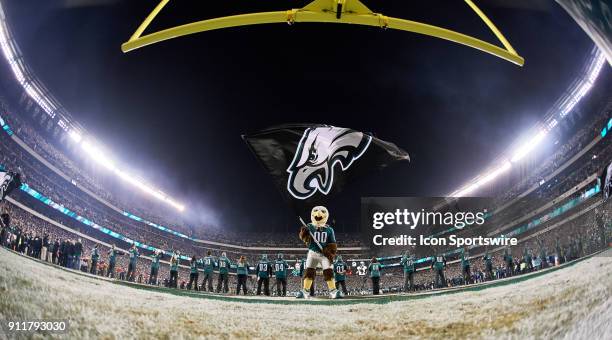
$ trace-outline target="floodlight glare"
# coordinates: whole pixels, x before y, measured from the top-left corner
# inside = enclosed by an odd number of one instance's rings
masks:
[[[14,38],[12,37],[1,2],[0,3],[0,49],[16,80],[31,99],[51,118],[55,118],[57,109],[56,101],[45,92],[42,89],[37,79],[27,68],[22,56],[19,51]],[[181,204],[174,201],[166,195],[141,181],[135,177],[119,170],[107,154],[103,152],[90,141],[83,141],[83,133],[81,129],[74,128],[69,122],[69,119],[59,119],[58,123],[68,134],[71,140],[80,145],[87,155],[93,160],[111,171],[116,175],[166,203],[172,206],[180,211],[184,211],[185,207]],[[2,120],[2,128],[8,132],[12,133],[7,125]]]
[[[451,197],[463,197],[473,192],[479,188],[483,185],[492,181],[502,174],[510,169],[512,165],[509,161],[505,160],[502,165],[488,173],[479,178],[472,184],[460,190],[455,193],[451,194]]]
[[[78,131],[74,130],[70,130],[69,135],[72,140],[77,143],[80,143],[82,139],[82,136]]]
[[[547,135],[547,130],[540,130],[540,132],[528,142],[523,145],[516,150],[511,160],[513,164],[519,161],[525,156],[539,145],[544,139]]]
[[[81,144],[82,149],[96,162],[109,170],[114,171],[116,170],[116,168],[113,161],[108,158],[101,150],[93,145],[88,141],[86,141]]]

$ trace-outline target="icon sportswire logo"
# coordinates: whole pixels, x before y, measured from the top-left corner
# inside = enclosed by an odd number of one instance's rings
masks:
[[[289,175],[287,186],[288,191],[293,197],[303,200],[309,198],[317,192],[327,195],[333,187],[334,171],[345,171],[366,152],[372,140],[372,136],[350,129],[331,126],[322,126],[305,130],[297,149],[293,160],[287,171]]]

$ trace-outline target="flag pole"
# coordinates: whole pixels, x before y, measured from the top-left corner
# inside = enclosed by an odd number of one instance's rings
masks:
[[[323,251],[323,247],[321,245],[318,240],[316,240],[308,227],[304,221],[301,216],[298,216],[299,219],[302,224],[309,232],[309,234],[316,244],[321,251]]]

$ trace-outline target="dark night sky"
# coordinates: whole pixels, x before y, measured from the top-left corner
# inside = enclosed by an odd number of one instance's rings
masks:
[[[502,7],[503,0],[478,2],[527,61],[522,68],[475,50],[436,39],[404,32],[343,25],[307,24],[257,26],[204,33],[169,41],[123,55],[120,48],[157,1],[145,0],[97,1],[87,0],[9,0],[3,2],[18,42],[30,66],[80,123],[115,152],[116,156],[172,195],[187,202],[192,211],[214,214],[222,225],[243,230],[262,223],[271,228],[282,228],[294,223],[276,189],[241,140],[240,134],[279,124],[293,122],[319,122],[374,132],[381,138],[397,143],[411,154],[412,163],[399,165],[357,183],[338,198],[339,216],[346,217],[362,195],[442,195],[453,190],[487,166],[490,159],[507,148],[526,129],[538,121],[578,73],[593,44],[565,12],[552,1],[537,10]],[[383,1],[364,1],[371,9],[391,16],[425,21],[493,41],[494,37],[462,1]],[[165,9],[154,29],[210,17],[260,10],[278,10],[301,6],[308,1],[211,1],[175,0]],[[94,2],[106,4],[102,6],[65,6]]]

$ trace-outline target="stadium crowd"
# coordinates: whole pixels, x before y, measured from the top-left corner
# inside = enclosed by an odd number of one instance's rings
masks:
[[[23,182],[57,204],[47,204],[20,190],[16,190],[10,195],[17,203],[3,202],[0,244],[17,252],[60,266],[93,274],[138,282],[180,288],[192,288],[188,281],[214,274],[217,278],[215,291],[225,291],[229,281],[228,292],[238,293],[238,282],[245,284],[247,293],[285,295],[278,287],[286,283],[286,291],[291,294],[302,288],[303,257],[295,251],[282,257],[275,253],[262,255],[254,251],[242,251],[237,247],[209,246],[204,243],[181,237],[129,218],[106,204],[104,200],[159,224],[172,225],[142,206],[122,201],[105,188],[114,187],[82,170],[86,166],[77,164],[51,144],[0,100],[3,117],[13,126],[15,134],[34,150],[35,154],[23,148],[7,134],[0,132],[0,164],[21,173]],[[612,161],[612,144],[609,139],[597,140],[598,127],[611,115],[609,105],[592,122],[580,130],[539,166],[504,192],[496,202],[497,208],[491,222],[501,231],[516,227],[531,218],[559,208],[572,200],[581,200],[572,211],[547,218],[535,228],[526,229],[520,233],[521,245],[512,248],[490,250],[483,248],[468,249],[475,257],[462,258],[463,252],[438,251],[413,269],[412,283],[407,285],[406,265],[365,260],[370,255],[364,252],[360,259],[348,260],[343,273],[347,295],[369,294],[380,286],[383,292],[430,289],[493,280],[559,265],[606,248],[610,237],[612,202],[603,203],[596,209],[602,195],[586,197],[584,193],[597,181],[593,177]],[[210,226],[199,228],[180,223],[172,227],[192,237],[239,246],[303,248],[303,244],[296,236],[280,233],[235,233]],[[362,246],[358,235],[337,233],[344,247]],[[66,209],[111,231],[103,232],[66,213]],[[287,264],[280,271],[260,270],[260,263],[275,264],[283,261]],[[162,253],[142,248],[136,257],[132,240],[161,249]],[[74,180],[68,181],[48,167],[35,156],[42,157]],[[476,228],[465,228],[460,235],[482,234],[486,231]],[[324,281],[315,281],[313,294],[321,294]],[[191,261],[177,259],[178,253],[193,257]],[[93,196],[81,190],[80,184],[96,194]],[[152,281],[150,275],[157,265],[157,278]],[[119,233],[130,240],[113,237],[112,233]],[[560,170],[554,178],[545,180],[546,176]],[[212,267],[204,265],[205,258],[210,258]],[[203,289],[203,280],[192,289]],[[113,257],[115,270],[110,270]],[[469,271],[464,270],[469,262]]]

